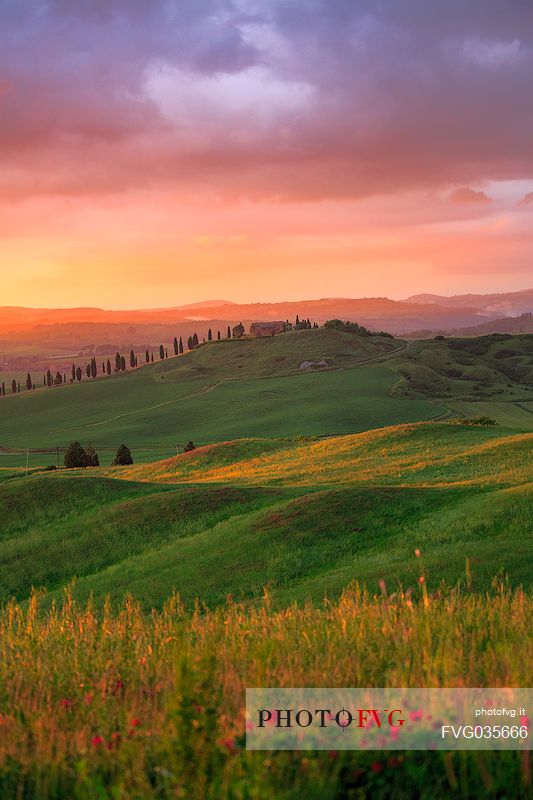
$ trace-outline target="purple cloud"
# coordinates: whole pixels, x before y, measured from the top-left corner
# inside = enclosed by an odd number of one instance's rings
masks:
[[[0,178],[0,190],[10,198],[35,193],[69,194],[110,192],[161,184],[204,187],[223,193],[299,198],[352,197],[491,180],[532,178],[533,148],[533,107],[529,101],[533,56],[533,5],[516,0],[475,0],[467,4],[454,0],[442,5],[409,0],[387,3],[326,0],[310,4],[272,0],[78,0],[39,0],[34,3],[0,0],[1,52],[0,87],[0,151],[9,167]]]

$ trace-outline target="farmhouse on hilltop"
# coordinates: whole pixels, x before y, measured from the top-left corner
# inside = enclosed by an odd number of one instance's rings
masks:
[[[240,338],[244,335],[245,331],[245,329],[243,325],[239,322],[237,325],[232,328],[232,337],[235,338]]]
[[[281,321],[270,321],[266,322],[255,322],[250,325],[250,335],[256,337],[272,336],[285,331],[287,326],[285,322]]]

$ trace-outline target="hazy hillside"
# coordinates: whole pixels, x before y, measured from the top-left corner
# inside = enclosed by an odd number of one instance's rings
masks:
[[[477,309],[481,311],[487,316],[494,314],[515,316],[528,312],[533,312],[533,289],[527,289],[519,291],[503,293],[487,294],[471,294],[448,296],[429,294],[418,294],[407,298],[405,302],[424,305],[431,304],[436,304],[442,307],[470,309]]]

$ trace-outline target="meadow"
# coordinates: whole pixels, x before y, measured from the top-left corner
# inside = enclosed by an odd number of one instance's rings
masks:
[[[58,606],[43,615],[36,595],[24,609],[12,602],[0,614],[0,796],[41,800],[151,800],[182,797],[197,800],[335,800],[435,798],[527,798],[530,794],[529,753],[333,752],[247,752],[245,748],[244,688],[250,686],[324,685],[337,686],[525,686],[530,678],[531,648],[530,622],[533,608],[530,596],[496,582],[486,594],[456,588],[429,594],[424,584],[413,592],[371,594],[354,584],[337,601],[273,609],[268,592],[254,608],[230,602],[211,612],[184,605],[178,596],[168,599],[163,609],[148,616],[130,599],[113,612],[109,607],[97,614],[93,606],[79,607],[68,593]]]
[[[234,800],[407,798],[527,798],[531,792],[529,760],[519,753],[253,753],[245,751],[244,688],[248,686],[528,686],[531,678],[533,447],[528,379],[529,339],[509,376],[499,368],[498,355],[484,341],[467,357],[485,361],[483,391],[470,382],[433,398],[428,376],[441,374],[454,347],[441,341],[407,344],[383,337],[365,339],[336,331],[305,331],[269,340],[213,343],[184,356],[118,376],[2,399],[0,429],[4,468],[0,472],[0,797],[28,800],[140,800],[162,798]],[[52,443],[77,439],[100,447],[101,468],[45,471],[41,466],[56,460]],[[463,410],[500,409],[496,426],[453,417]],[[110,468],[113,447],[124,440],[134,448],[134,465]],[[307,356],[330,358],[328,369],[300,372],[301,342]],[[175,444],[191,438],[204,446],[176,455]],[[23,443],[50,450],[28,456],[16,450]],[[418,375],[416,392],[408,374]]]

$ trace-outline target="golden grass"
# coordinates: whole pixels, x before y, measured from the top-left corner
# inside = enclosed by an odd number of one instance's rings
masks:
[[[25,610],[12,602],[0,614],[0,786],[5,797],[203,798],[246,797],[277,798],[298,779],[339,779],[324,753],[318,758],[315,774],[302,775],[302,758],[280,758],[273,773],[271,758],[243,752],[244,688],[256,686],[528,686],[531,678],[531,624],[533,599],[519,590],[512,591],[500,584],[488,595],[464,594],[454,588],[429,597],[424,587],[415,596],[408,593],[373,597],[356,585],[346,590],[338,602],[273,611],[268,596],[255,609],[231,603],[215,611],[185,610],[177,597],[170,598],[162,612],[145,617],[137,604],[129,599],[114,613],[107,604],[102,614],[77,606],[68,592],[62,607],[41,616],[36,595]],[[508,779],[520,782],[518,755],[510,753]],[[86,794],[73,794],[81,778],[88,788]],[[442,767],[442,757],[429,753],[425,757]],[[98,794],[101,781],[115,793]],[[366,755],[361,755],[364,772]]]

